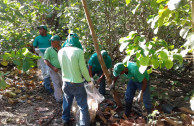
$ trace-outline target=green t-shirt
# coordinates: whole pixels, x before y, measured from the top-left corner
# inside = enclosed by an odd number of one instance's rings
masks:
[[[97,54],[98,53],[94,53],[90,58],[88,62],[89,65],[92,66],[92,71],[101,71],[101,69],[102,71],[101,66],[98,59]],[[108,70],[110,68],[112,67],[112,62],[110,56],[107,56],[107,59],[105,60],[104,61]]]
[[[33,43],[33,46],[36,47],[43,48],[47,48],[51,46],[51,42],[49,41],[52,36],[49,34],[48,34],[45,36],[40,35],[36,37]],[[40,50],[44,55],[44,53],[46,49],[40,49]]]
[[[128,62],[127,65],[128,70],[128,74],[126,75],[127,77],[135,82],[142,82],[145,77],[147,81],[148,79],[149,81],[149,75],[146,70],[142,75],[139,71],[139,68],[136,63],[132,62]]]
[[[81,83],[83,82],[82,75],[87,81],[91,81],[91,79],[89,75],[88,69],[87,69],[85,61],[84,56],[83,50],[80,49],[76,47],[63,47],[58,53],[58,57],[61,68],[62,74],[62,80],[65,81],[75,83]]]
[[[58,59],[58,53],[54,48],[50,47],[48,48],[47,48],[44,54],[44,59],[48,60],[54,67],[59,68],[60,68],[60,65]]]

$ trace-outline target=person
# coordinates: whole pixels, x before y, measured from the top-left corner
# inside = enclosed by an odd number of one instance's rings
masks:
[[[150,90],[149,79],[150,77],[146,70],[142,75],[139,71],[139,68],[135,62],[127,62],[127,67],[125,67],[123,63],[118,63],[114,65],[113,73],[114,79],[110,88],[114,88],[115,84],[117,80],[121,74],[125,74],[129,80],[128,83],[125,95],[125,115],[128,117],[130,114],[132,106],[134,96],[137,89],[141,90],[140,91],[139,98],[140,102],[143,98],[143,102],[148,114],[151,113],[152,104],[151,103],[150,94]]]
[[[49,73],[50,71],[50,76],[53,83],[54,91],[54,95],[57,102],[62,102],[62,82],[60,66],[58,59],[58,52],[61,48],[60,41],[60,37],[57,35],[55,35],[51,37],[50,42],[51,40],[51,45],[52,47],[47,48],[44,54],[44,63],[49,66],[50,70]]]
[[[87,94],[84,85],[82,75],[85,79],[85,80],[89,82],[89,84],[92,84],[86,65],[84,57],[84,53],[82,49],[81,49],[77,46],[79,41],[77,41],[79,36],[75,33],[73,33],[68,39],[66,46],[61,49],[58,53],[58,57],[59,61],[61,67],[63,84],[62,88],[63,92],[63,106],[62,119],[64,123],[64,125],[69,125],[70,121],[70,111],[72,104],[74,96],[76,100],[79,108],[80,108],[80,125],[83,126],[89,126],[90,124],[90,117],[88,109],[87,98]]]
[[[102,70],[101,65],[99,62],[97,55],[97,53],[94,53],[90,58],[88,62],[88,66],[89,74],[93,81],[93,78],[92,77],[96,74],[98,75],[99,79],[98,78],[97,83],[100,83],[99,92],[103,95],[105,95],[106,92],[105,87],[106,86],[105,81],[105,76]],[[106,65],[107,69],[111,68],[112,66],[112,62],[110,57],[106,51],[104,50],[102,50],[101,53],[102,56]]]
[[[83,48],[81,44],[77,35],[78,34],[72,33],[70,33],[67,38],[67,39],[64,43],[62,47],[64,47],[68,44],[66,43],[70,43],[72,42],[70,41],[74,41],[76,47],[82,49],[83,51]],[[71,35],[72,36],[74,36],[73,39],[73,40],[72,39]]]
[[[46,49],[47,48],[51,46],[51,42],[49,41],[51,37],[51,35],[49,34],[47,34],[47,26],[43,25],[41,25],[37,27],[39,30],[40,35],[36,37],[33,43],[34,48],[38,48],[40,49],[40,53],[39,55],[43,57],[44,57],[44,53]],[[50,84],[51,84],[49,73],[49,69],[47,65],[44,62],[43,58],[42,58],[39,60],[42,73],[43,77],[43,84],[46,90],[47,91],[49,92],[47,93],[52,93],[53,91]]]

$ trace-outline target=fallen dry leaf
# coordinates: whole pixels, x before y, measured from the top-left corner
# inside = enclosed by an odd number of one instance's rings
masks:
[[[39,108],[34,108],[39,112],[47,111],[50,110],[46,107],[37,107]]]

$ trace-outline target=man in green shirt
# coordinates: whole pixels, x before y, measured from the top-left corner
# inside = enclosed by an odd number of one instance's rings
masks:
[[[43,57],[39,60],[42,73],[44,82],[43,83],[46,90],[50,93],[54,92],[53,91],[50,85],[51,81],[50,82],[49,70],[48,66],[44,63],[44,58],[43,60],[44,54],[44,53],[46,49],[47,48],[51,46],[51,42],[48,40],[52,37],[51,36],[50,34],[47,34],[47,26],[43,25],[41,25],[37,27],[39,30],[40,35],[36,37],[33,43],[33,45],[34,47],[39,49],[40,51],[39,55]]]
[[[70,111],[72,104],[74,96],[80,109],[80,126],[90,126],[90,117],[88,109],[87,98],[87,94],[84,85],[82,76],[84,77],[86,81],[91,82],[91,78],[90,77],[85,63],[84,54],[83,50],[78,47],[76,41],[78,36],[75,33],[72,35],[67,39],[71,39],[73,41],[68,40],[65,47],[62,48],[58,53],[58,57],[61,68],[62,74],[63,85],[62,89],[64,94],[63,101],[63,108],[62,117],[63,121],[67,126],[70,121]]]
[[[126,91],[125,96],[125,115],[128,117],[131,111],[133,100],[136,90],[138,89],[143,93],[139,93],[143,95],[143,100],[145,107],[146,108],[148,113],[151,113],[151,110],[152,106],[150,96],[150,92],[149,87],[150,89],[149,82],[149,75],[146,70],[142,75],[139,71],[139,68],[136,63],[132,62],[127,62],[127,67],[124,66],[123,63],[118,63],[114,65],[113,76],[114,74],[114,79],[112,84],[111,87],[114,87],[115,83],[120,75],[123,74],[125,74],[129,80]]]
[[[97,53],[94,53],[90,58],[88,62],[89,66],[88,71],[89,69],[89,74],[91,78],[96,74],[99,76],[99,80],[98,78],[97,83],[100,83],[99,92],[103,95],[105,95],[105,85],[106,87],[105,80],[105,76],[103,72],[97,56]],[[112,62],[110,56],[107,54],[109,53],[104,50],[102,50],[101,53],[102,56],[106,65],[107,69],[111,68],[112,66]]]
[[[60,37],[57,35],[55,35],[51,37],[50,42],[51,40],[51,45],[52,47],[47,48],[44,54],[44,60],[45,64],[47,64],[50,68],[50,75],[53,83],[54,89],[54,95],[57,102],[62,102],[62,82],[60,66],[58,59],[58,52],[61,48],[60,41]]]

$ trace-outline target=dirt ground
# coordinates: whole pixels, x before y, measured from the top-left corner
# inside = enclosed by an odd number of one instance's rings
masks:
[[[16,70],[12,69],[9,75],[5,76],[6,81],[9,86],[6,90],[0,90],[0,126],[36,126],[40,125],[45,126],[58,126],[62,125],[61,117],[62,107],[62,103],[56,103],[55,99],[53,94],[51,95],[45,92],[44,88],[43,88],[41,79],[40,74],[37,69],[30,70],[28,73],[21,73],[21,71]],[[193,81],[185,81],[178,78],[174,79],[172,75],[169,77],[159,72],[154,72],[151,76],[150,82],[151,88],[151,96],[153,103],[153,110],[158,109],[158,110],[163,108],[158,108],[162,103],[166,103],[170,104],[174,107],[185,107],[190,109],[190,105],[189,101],[191,96],[194,89]],[[123,104],[124,104],[124,94],[126,87],[127,80],[125,78],[121,78],[118,82],[117,88]],[[105,125],[97,116],[93,125]],[[106,99],[114,100],[113,99],[107,87],[107,92]],[[193,79],[193,75],[192,73],[182,78],[188,78],[188,80]],[[125,111],[121,110],[118,118],[122,119],[121,115]],[[112,125],[110,119],[108,125]],[[6,71],[8,70],[1,69],[1,71]],[[114,125],[117,125],[115,120]]]

